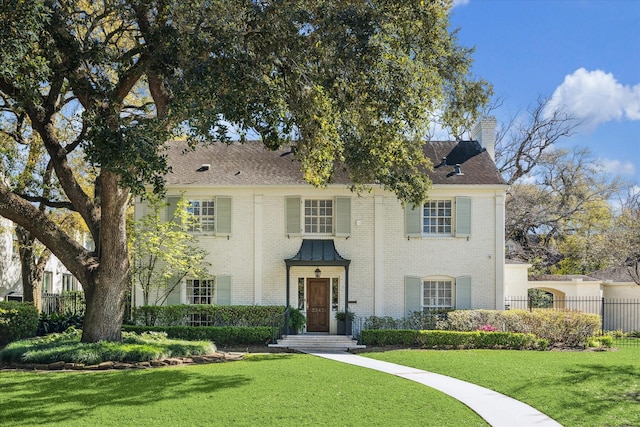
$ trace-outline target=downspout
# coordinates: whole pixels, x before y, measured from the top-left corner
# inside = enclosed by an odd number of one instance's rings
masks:
[[[345,267],[345,311],[344,309],[345,315],[345,335],[349,335],[351,321],[351,317],[349,313],[349,305],[348,307],[349,301],[349,267],[348,263]]]
[[[286,267],[286,300],[285,323],[285,335],[289,335],[289,328],[290,306],[290,266],[287,262]]]

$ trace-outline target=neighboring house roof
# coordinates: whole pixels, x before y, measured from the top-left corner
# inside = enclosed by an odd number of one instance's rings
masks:
[[[599,280],[589,276],[585,275],[558,275],[543,274],[539,275],[529,275],[529,281],[571,281],[580,279],[583,281],[599,281]]]
[[[615,282],[629,282],[633,284],[634,280],[628,272],[627,267],[623,266],[618,266],[605,269],[594,272],[589,275],[595,279],[603,281],[608,280]]]
[[[260,141],[250,141],[243,143],[235,142],[229,145],[218,143],[197,147],[195,151],[186,150],[187,144],[181,141],[172,141],[167,144],[168,163],[172,171],[166,176],[168,185],[244,185],[248,186],[263,185],[301,185],[306,183],[302,178],[299,162],[295,161],[288,147],[274,151],[267,150]],[[424,147],[425,154],[434,163],[434,171],[428,173],[434,184],[497,185],[504,185],[505,183],[487,152],[475,141],[462,141],[460,142],[427,142]],[[345,172],[337,169],[332,180],[334,184],[348,185],[350,182]],[[455,164],[460,164],[463,175],[453,174]],[[443,157],[448,158],[442,166]],[[210,165],[206,171],[203,165]]]

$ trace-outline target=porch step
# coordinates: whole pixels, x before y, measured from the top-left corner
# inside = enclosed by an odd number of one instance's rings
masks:
[[[324,335],[302,334],[300,335],[286,335],[275,344],[269,344],[269,347],[278,348],[286,348],[294,350],[323,350],[334,351],[366,348],[366,345],[360,345],[354,340],[347,336],[341,335]]]

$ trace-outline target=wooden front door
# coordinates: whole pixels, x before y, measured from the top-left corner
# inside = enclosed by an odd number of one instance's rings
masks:
[[[307,313],[307,332],[329,332],[330,301],[329,282],[329,278],[314,279],[311,278],[307,280],[307,298],[308,302]]]

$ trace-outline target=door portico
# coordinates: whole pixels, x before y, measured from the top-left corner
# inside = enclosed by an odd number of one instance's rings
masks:
[[[301,246],[297,254],[293,258],[285,259],[286,269],[286,302],[287,312],[285,324],[287,335],[289,322],[288,315],[290,307],[290,293],[291,267],[298,266],[313,266],[317,267],[328,266],[341,266],[345,268],[344,311],[348,312],[349,290],[349,267],[350,261],[342,257],[335,248],[334,240],[317,240],[303,239]],[[313,314],[307,309],[307,332],[329,332],[331,306],[330,299],[330,278],[307,278],[307,291],[308,309],[312,308],[310,299],[315,298],[313,309]],[[310,330],[310,322],[314,323]],[[323,325],[326,320],[326,326]]]

